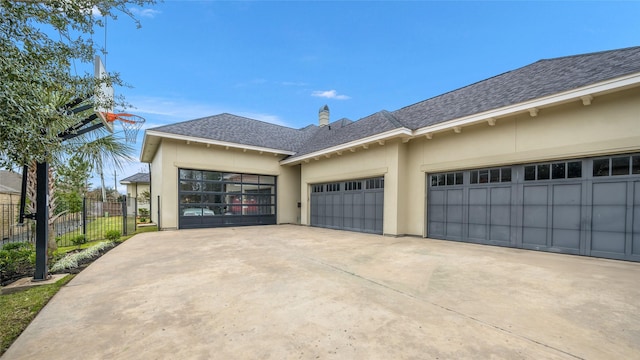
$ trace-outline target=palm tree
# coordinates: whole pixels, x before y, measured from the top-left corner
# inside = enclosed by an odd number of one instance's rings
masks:
[[[49,233],[48,246],[50,250],[55,250],[57,246],[55,239],[55,232],[53,228],[54,221],[62,214],[55,215],[55,206],[56,202],[54,177],[56,165],[66,161],[71,153],[90,164],[101,177],[103,196],[103,201],[106,200],[103,168],[107,165],[111,165],[118,169],[122,169],[125,162],[133,161],[134,148],[113,134],[102,130],[97,130],[74,138],[65,144],[63,153],[53,154],[49,174],[48,190],[49,206],[49,217],[48,221]],[[29,162],[27,197],[29,201],[29,211],[35,214],[36,204],[35,178],[36,161]],[[43,97],[43,102],[54,109],[59,109],[71,101],[71,97],[61,96],[55,92]],[[92,110],[88,110],[85,114],[69,115],[79,119],[89,115]],[[74,123],[69,118],[63,121]]]

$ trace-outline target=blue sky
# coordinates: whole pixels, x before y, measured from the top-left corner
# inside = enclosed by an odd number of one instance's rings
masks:
[[[640,2],[551,1],[537,2],[512,1],[487,2],[377,1],[167,1],[144,9],[134,9],[142,23],[140,30],[124,14],[116,21],[109,21],[106,33],[107,71],[118,72],[133,88],[116,88],[136,108],[128,110],[146,118],[148,128],[226,112],[296,128],[317,123],[318,108],[329,104],[333,121],[344,117],[355,120],[384,109],[391,111],[543,59],[640,45]],[[131,175],[147,166],[138,163],[128,166],[123,176]],[[104,44],[105,31],[99,30],[93,37],[98,44]],[[136,145],[138,155],[143,134],[141,130]]]

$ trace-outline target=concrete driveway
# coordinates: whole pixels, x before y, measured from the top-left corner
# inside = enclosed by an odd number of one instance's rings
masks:
[[[73,279],[50,302],[2,359],[437,359],[488,358],[523,359],[627,359],[640,357],[640,264],[408,237],[396,238],[298,226],[269,226],[161,232],[139,234],[105,255]]]

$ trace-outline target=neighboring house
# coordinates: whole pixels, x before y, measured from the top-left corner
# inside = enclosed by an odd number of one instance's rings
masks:
[[[150,210],[150,199],[143,196],[144,192],[150,193],[150,173],[137,173],[135,174],[123,179],[120,182],[121,185],[126,185],[127,189],[126,193],[128,198],[127,202],[128,214],[139,214],[139,208]],[[137,201],[131,201],[134,197]],[[135,208],[137,204],[137,209]]]
[[[640,47],[543,60],[391,112],[380,111],[357,121],[343,119],[330,123],[328,106],[320,109],[318,126],[294,129],[228,114],[222,114],[146,130],[140,160],[151,164],[152,198],[160,197],[160,223],[162,229],[292,223],[397,236],[408,235],[492,245],[640,261]]]
[[[11,237],[11,236],[15,235],[16,229],[17,217],[19,213],[18,207],[20,202],[21,187],[22,181],[22,175],[11,171],[0,170],[0,240]]]

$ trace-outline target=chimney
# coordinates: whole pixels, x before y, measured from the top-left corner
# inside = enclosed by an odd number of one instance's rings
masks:
[[[329,124],[329,116],[330,112],[329,111],[329,106],[325,105],[319,109],[319,126],[321,127],[325,126]]]

